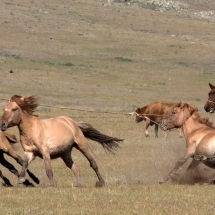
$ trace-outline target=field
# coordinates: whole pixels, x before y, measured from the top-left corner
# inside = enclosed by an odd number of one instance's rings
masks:
[[[75,162],[81,171],[83,188],[75,188],[75,176],[66,167],[61,159],[52,160],[55,187],[51,189],[45,172],[43,160],[36,158],[29,167],[40,179],[40,184],[33,187],[25,187],[19,184],[17,178],[2,166],[0,168],[5,176],[9,178],[14,187],[5,187],[3,182],[0,186],[0,214],[137,214],[215,214],[214,202],[215,194],[213,185],[200,185],[195,183],[211,176],[215,171],[201,165],[191,176],[184,173],[191,159],[179,170],[174,183],[161,185],[157,182],[167,174],[185,150],[185,138],[178,138],[178,131],[172,131],[165,140],[163,131],[159,131],[159,138],[154,138],[154,127],[149,128],[150,138],[146,138],[143,133],[144,123],[135,124],[135,116],[127,116],[126,114],[155,101],[177,102],[182,100],[197,107],[201,116],[215,122],[215,115],[208,115],[203,109],[209,90],[208,83],[215,84],[215,32],[214,34],[215,22],[211,19],[195,17],[195,13],[212,10],[215,6],[215,0],[182,0],[189,5],[188,9],[180,11],[171,10],[160,12],[151,7],[146,8],[140,1],[121,2],[104,0],[96,1],[67,0],[63,1],[46,1],[2,0],[0,4],[0,105],[0,116],[6,99],[15,94],[28,96],[39,95],[41,105],[36,112],[41,119],[62,115],[68,116],[77,121],[86,121],[103,133],[125,139],[115,154],[106,153],[100,145],[89,140],[89,145],[93,152],[101,173],[107,184],[102,189],[94,187],[97,179],[86,158],[75,149],[72,154]],[[18,142],[13,148],[22,156],[23,150]],[[21,170],[14,160],[5,156],[17,169]],[[17,128],[10,128],[8,131],[19,136]],[[66,109],[54,108],[48,106],[68,107]]]

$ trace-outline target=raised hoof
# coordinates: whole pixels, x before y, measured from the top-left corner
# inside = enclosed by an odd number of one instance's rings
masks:
[[[97,181],[96,183],[96,187],[104,187],[105,185],[105,181]]]
[[[144,136],[147,138],[149,138],[151,136],[147,134],[147,135]]]

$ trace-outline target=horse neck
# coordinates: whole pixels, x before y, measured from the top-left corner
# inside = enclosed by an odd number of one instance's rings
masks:
[[[193,113],[184,123],[182,129],[183,127],[183,131],[185,135],[186,136],[187,136],[195,131],[199,129],[204,125],[200,123],[198,119],[199,119],[199,115],[197,113]]]
[[[17,125],[20,133],[22,135],[30,133],[32,133],[31,131],[33,127],[33,126],[35,123],[35,118],[37,117],[28,114],[27,112],[22,112],[21,115],[21,120],[19,124]]]

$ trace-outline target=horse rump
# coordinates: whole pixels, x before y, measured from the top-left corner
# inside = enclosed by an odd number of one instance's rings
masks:
[[[85,137],[89,139],[97,142],[101,144],[105,150],[106,151],[110,151],[108,152],[114,153],[113,151],[120,147],[118,143],[124,140],[119,138],[118,138],[105,135],[106,134],[103,134],[94,128],[89,124],[84,122],[77,122],[78,126],[81,130],[83,133]]]

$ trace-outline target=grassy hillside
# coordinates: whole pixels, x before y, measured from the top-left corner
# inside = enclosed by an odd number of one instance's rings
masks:
[[[206,114],[203,108],[209,89],[208,82],[215,84],[215,63],[214,59],[215,45],[215,22],[193,15],[202,11],[212,11],[215,6],[215,2],[210,0],[192,0],[182,1],[189,4],[188,9],[180,12],[170,10],[162,12],[141,7],[141,2],[132,1],[128,4],[105,0],[97,1],[42,1],[7,0],[0,2],[0,16],[1,20],[0,31],[0,92],[1,106],[5,105],[5,100],[14,94],[27,95],[39,95],[41,104],[62,106],[85,111],[52,108],[43,106],[38,109],[37,114],[42,118],[46,118],[61,115],[66,115],[78,121],[86,121],[102,132],[114,136],[125,139],[116,155],[106,154],[97,143],[91,142],[89,144],[93,151],[101,173],[106,180],[107,186],[103,189],[94,188],[96,177],[85,158],[74,149],[73,156],[75,161],[81,170],[83,184],[83,188],[79,189],[75,188],[75,179],[71,171],[67,169],[60,159],[52,161],[56,188],[48,188],[48,180],[45,173],[43,161],[38,158],[30,164],[30,169],[40,178],[41,183],[33,188],[26,188],[18,184],[17,178],[1,166],[2,173],[10,179],[14,187],[10,188],[2,186],[0,190],[1,195],[0,208],[3,214],[157,214],[214,214],[212,186],[191,185],[199,178],[207,178],[215,172],[202,165],[192,176],[184,176],[184,171],[189,162],[181,169],[176,177],[176,183],[172,185],[161,185],[157,183],[173,166],[185,149],[185,138],[179,139],[177,130],[172,132],[166,140],[160,130],[158,139],[154,139],[154,128],[150,128],[150,138],[145,138],[143,132],[144,123],[136,124],[134,117],[124,115],[153,101],[167,101],[176,102],[182,100],[197,106],[201,115],[214,121],[214,116]],[[14,148],[21,156],[23,152],[18,143]],[[9,130],[18,136],[17,128],[13,128]],[[7,157],[19,170],[21,169],[14,161]],[[107,113],[101,111],[115,112],[115,114]],[[92,109],[96,112],[87,112]],[[13,73],[8,72],[13,69]]]

